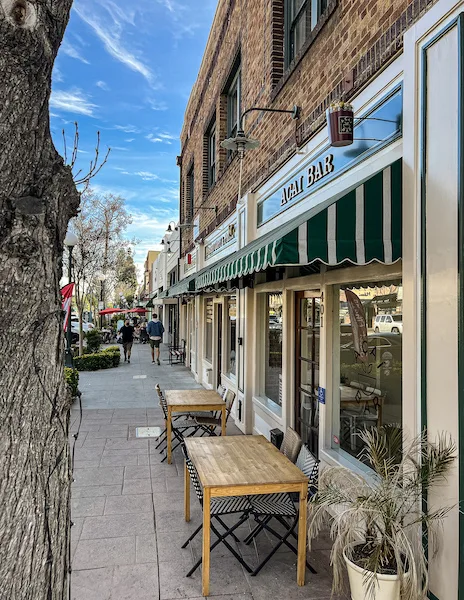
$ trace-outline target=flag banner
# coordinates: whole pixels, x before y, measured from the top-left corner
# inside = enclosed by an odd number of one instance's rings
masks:
[[[75,284],[73,283],[69,283],[63,287],[60,291],[62,296],[62,309],[65,313],[64,320],[64,331],[67,331],[68,321],[70,317],[71,307],[73,292]]]
[[[345,292],[351,323],[354,349],[357,360],[361,362],[367,362],[369,350],[368,345],[367,330],[365,314],[364,308],[358,296],[350,290],[346,289]]]

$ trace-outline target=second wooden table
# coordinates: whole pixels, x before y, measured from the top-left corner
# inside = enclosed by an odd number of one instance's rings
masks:
[[[226,403],[217,392],[213,390],[196,389],[190,390],[166,390],[165,394],[168,412],[168,417],[166,426],[167,430],[167,462],[171,465],[172,439],[172,413],[185,413],[197,411],[222,411],[222,436],[226,436]]]

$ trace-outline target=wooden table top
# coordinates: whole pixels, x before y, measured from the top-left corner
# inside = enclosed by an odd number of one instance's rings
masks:
[[[197,469],[198,475],[203,487],[233,487],[287,484],[299,484],[308,482],[307,478],[297,467],[263,436],[247,435],[221,437],[192,437],[185,440],[189,456]]]
[[[215,406],[224,404],[224,401],[218,393],[214,390],[196,389],[190,390],[166,390],[165,393],[166,401],[168,406],[186,406],[186,407],[199,405],[206,406]]]

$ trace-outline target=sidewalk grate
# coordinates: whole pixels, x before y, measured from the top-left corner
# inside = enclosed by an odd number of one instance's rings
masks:
[[[136,438],[159,438],[161,435],[162,431],[160,427],[136,427]]]

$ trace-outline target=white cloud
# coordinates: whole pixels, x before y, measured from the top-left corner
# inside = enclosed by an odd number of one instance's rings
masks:
[[[130,50],[123,44],[122,35],[124,30],[123,23],[134,25],[134,17],[135,13],[125,9],[123,10],[117,6],[110,0],[106,0],[100,3],[106,10],[107,14],[104,18],[95,11],[95,5],[93,3],[82,3],[74,5],[74,9],[82,20],[90,27],[103,44],[106,50],[109,54],[132,70],[141,74],[154,90],[158,87],[156,83],[154,75],[148,66]]]
[[[62,82],[64,81],[64,77],[60,69],[55,65],[53,70],[53,74],[52,78],[53,82]]]
[[[125,139],[125,142],[130,143],[136,140],[134,139],[136,138],[128,138],[130,139]]]
[[[145,138],[151,142],[154,143],[161,143],[164,141],[159,137],[155,137],[154,134],[151,133],[145,136]]]
[[[136,127],[132,125],[126,125],[122,126],[120,125],[116,125],[115,124],[114,129],[120,130],[126,133],[140,133],[140,130]]]
[[[163,139],[172,140],[177,140],[178,138],[179,137],[171,134],[165,133],[161,133],[160,135],[159,133],[159,137]]]
[[[168,105],[163,101],[159,101],[151,99],[148,99],[148,102],[153,111],[164,111],[168,110]]]
[[[105,91],[109,91],[110,89],[106,82],[102,81],[97,81],[96,84],[98,87]]]
[[[68,90],[53,90],[50,100],[50,106],[55,109],[67,112],[75,113],[90,116],[94,116],[95,110],[99,107],[92,103],[82,90],[75,88]]]
[[[71,43],[65,39],[62,44],[60,50],[65,54],[70,57],[78,60],[86,64],[91,64],[80,52],[75,46],[71,45]]]
[[[161,180],[161,179],[157,174],[146,171],[140,171],[136,173],[134,173],[143,179],[145,181],[150,181]]]

